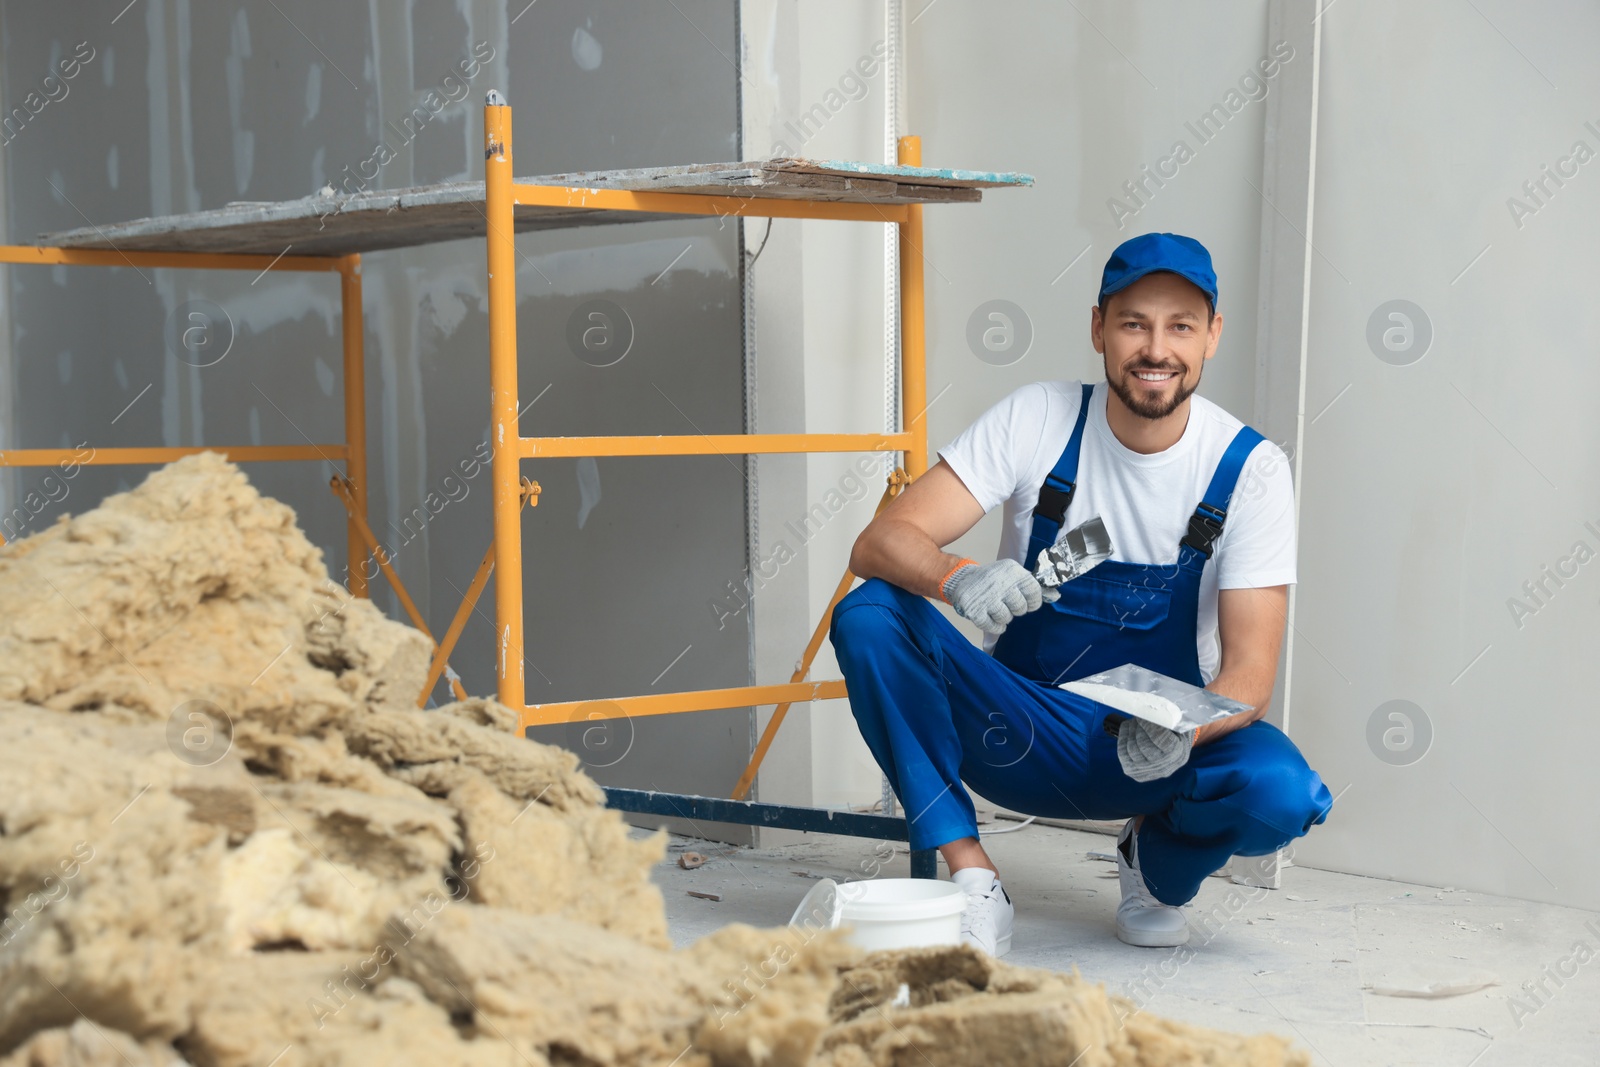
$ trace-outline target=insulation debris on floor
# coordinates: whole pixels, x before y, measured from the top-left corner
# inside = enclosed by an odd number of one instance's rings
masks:
[[[207,453],[178,461],[94,510],[0,549],[0,994],[0,1064],[5,1067],[318,1064],[751,1065],[1027,1064],[1092,1066],[1309,1064],[1275,1036],[1241,1037],[1162,1020],[1078,977],[993,963],[962,948],[862,956],[830,933],[734,926],[673,951],[650,868],[664,855],[665,835],[635,841],[569,752],[517,738],[510,710],[480,699],[422,712],[415,705],[432,649],[424,637],[335,585],[287,506],[261,497],[225,459]]]

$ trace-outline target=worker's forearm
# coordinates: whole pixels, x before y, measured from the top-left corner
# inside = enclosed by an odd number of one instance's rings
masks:
[[[910,523],[879,518],[859,539],[852,553],[851,571],[861,578],[877,577],[916,594],[935,599],[941,599],[940,582],[965,558],[945,552],[923,531]]]
[[[1196,734],[1195,745],[1201,745],[1249,725],[1263,717],[1270,702],[1276,674],[1275,664],[1271,669],[1247,667],[1240,667],[1222,671],[1205,687],[1210,691],[1250,705],[1253,710],[1236,714],[1200,727]]]

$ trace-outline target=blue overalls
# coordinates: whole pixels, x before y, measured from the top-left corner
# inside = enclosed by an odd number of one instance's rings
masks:
[[[862,735],[906,810],[913,850],[978,836],[973,806],[963,780],[991,801],[1016,811],[1048,817],[1105,820],[1144,815],[1137,846],[1146,883],[1157,900],[1176,907],[1192,898],[1205,878],[1237,855],[1268,855],[1323,821],[1333,800],[1291,740],[1264,720],[1194,748],[1188,763],[1167,778],[1140,784],[1124,774],[1103,721],[1115,711],[1056,685],[1130,662],[1197,685],[1204,685],[1198,662],[1197,629],[1200,581],[1244,461],[1262,437],[1244,426],[1227,449],[1183,536],[1175,564],[1145,564],[1108,560],[1061,587],[1061,599],[1012,621],[989,656],[975,646],[927,600],[880,579],[868,579],[835,608],[830,634]],[[1093,385],[1085,384],[1078,418],[1066,448],[1045,481],[1034,515],[1027,561],[1055,540],[1073,495]]]

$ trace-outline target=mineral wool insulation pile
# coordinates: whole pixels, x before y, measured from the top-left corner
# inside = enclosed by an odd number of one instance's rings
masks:
[[[651,872],[665,839],[634,840],[569,753],[515,737],[515,715],[493,702],[469,701],[426,712],[414,707],[432,648],[424,637],[336,587],[287,506],[259,495],[235,467],[211,454],[186,458],[88,512],[0,551],[0,1065],[549,1065],[1030,1064],[1035,1065],[1308,1064],[1276,1037],[1237,1037],[1131,1013],[1133,1006],[1076,977],[1011,967],[957,949],[862,956],[830,935],[734,926],[674,952]],[[205,707],[220,709],[233,727],[208,739]],[[912,1006],[890,1006],[904,982]]]

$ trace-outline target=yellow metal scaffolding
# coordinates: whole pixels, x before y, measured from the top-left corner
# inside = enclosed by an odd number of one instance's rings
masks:
[[[774,172],[810,174],[815,184],[747,195],[519,183],[513,176],[512,111],[493,94],[484,112],[486,173],[482,206],[465,201],[486,223],[490,360],[493,531],[490,544],[433,658],[418,704],[425,704],[440,676],[447,675],[458,699],[467,695],[447,661],[492,574],[494,580],[498,699],[518,712],[520,728],[563,722],[576,713],[602,719],[596,709],[607,706],[628,717],[773,704],[777,707],[731,795],[745,796],[789,708],[796,702],[846,697],[843,680],[806,681],[836,605],[854,581],[846,570],[787,683],[579,701],[528,705],[525,687],[521,511],[538,503],[539,486],[521,475],[523,459],[565,457],[900,452],[904,463],[890,473],[878,510],[927,467],[922,202],[977,200],[977,185],[1028,184],[1027,176],[903,170],[921,167],[919,138],[900,139],[897,169],[770,160]],[[522,436],[519,424],[515,233],[547,220],[577,226],[608,212],[636,213],[640,218],[668,215],[813,219],[896,224],[899,238],[900,396],[905,428],[897,432],[564,437]],[[119,249],[101,228],[64,235],[91,247],[0,246],[0,264],[331,272],[340,275],[345,439],[342,443],[279,446],[96,447],[86,460],[74,449],[19,449],[0,451],[0,467],[43,466],[66,462],[94,465],[163,463],[203,451],[218,451],[234,461],[344,461],[329,485],[346,508],[350,592],[369,596],[366,561],[375,560],[412,622],[432,640],[432,634],[367,523],[367,459],[360,252],[464,235],[476,215],[465,215],[457,186],[368,195],[365,206],[312,215],[310,207],[286,203],[236,221],[226,210],[105,227],[128,243]],[[291,231],[296,241],[327,253],[303,255],[183,250],[185,234],[211,248],[262,249]],[[358,231],[363,211],[393,228],[350,233],[337,228],[347,218]],[[897,180],[914,190],[869,195],[861,190]],[[405,213],[418,220],[406,230]]]
[[[0,263],[19,265],[55,265],[154,268],[338,273],[341,299],[345,442],[288,446],[198,446],[95,448],[87,459],[73,449],[7,449],[0,452],[0,467],[37,467],[71,462],[82,465],[125,465],[160,464],[205,451],[220,452],[234,462],[343,460],[352,495],[352,508],[346,529],[351,593],[362,598],[368,595],[368,582],[363,570],[366,553],[358,525],[366,514],[367,470],[361,264],[360,255],[307,256],[101,250],[40,246],[0,246]]]
[[[520,509],[521,459],[561,456],[637,456],[898,451],[904,455],[904,469],[893,472],[880,507],[904,484],[925,472],[928,456],[923,412],[926,398],[922,205],[853,203],[828,200],[785,200],[526,185],[514,180],[511,107],[492,103],[485,107],[486,198],[497,652],[499,701],[519,711],[520,728],[564,722],[581,710],[586,718],[606,718],[591,700],[528,704],[526,699]],[[520,431],[516,330],[514,218],[518,204],[707,216],[771,217],[894,223],[900,232],[901,407],[908,428],[897,433],[558,437],[523,437]],[[792,703],[846,696],[844,680],[805,681],[837,602],[847,592],[854,577],[847,570],[806,647],[801,662],[788,683],[609,698],[604,702],[629,717],[772,704],[779,705],[732,794],[736,800],[747,792],[779,726]],[[921,166],[919,137],[900,138],[897,161],[903,166]]]

